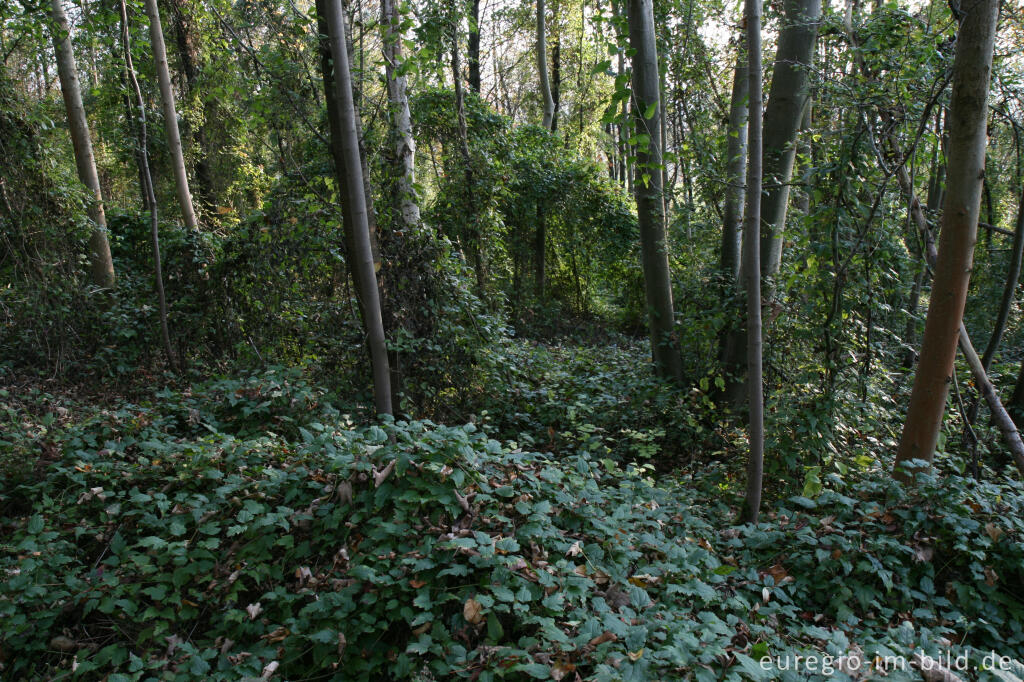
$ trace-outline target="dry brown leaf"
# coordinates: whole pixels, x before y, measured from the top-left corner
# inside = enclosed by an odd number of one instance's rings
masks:
[[[633,652],[627,652],[627,656],[628,656],[630,660],[635,662],[639,660],[643,655],[644,651],[643,647],[637,651]]]
[[[772,576],[776,585],[781,584],[788,576],[788,571],[778,562],[768,569],[767,573]]]
[[[985,525],[985,531],[993,541],[993,542],[997,542],[1004,533],[1003,529],[993,523],[990,522]]]
[[[618,638],[616,634],[606,630],[601,634],[593,638],[588,642],[588,646],[595,647],[606,642],[616,641]]]
[[[483,619],[482,610],[482,606],[478,601],[471,597],[464,604],[463,611],[463,615],[466,621],[475,625],[481,623]]]

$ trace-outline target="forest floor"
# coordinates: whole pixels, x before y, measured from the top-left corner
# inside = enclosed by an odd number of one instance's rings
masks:
[[[911,663],[916,652],[933,656],[964,679],[1022,679],[1024,654],[1024,497],[1018,484],[950,476],[923,477],[910,492],[890,480],[888,452],[873,459],[823,463],[793,496],[771,464],[761,524],[735,524],[743,478],[743,431],[718,421],[706,390],[675,391],[646,376],[647,348],[623,338],[601,344],[507,340],[498,345],[474,401],[473,422],[387,421],[367,427],[338,398],[295,369],[269,368],[234,377],[93,398],[19,385],[0,389],[3,434],[0,438],[0,564],[0,679],[210,680],[423,679],[649,680],[654,679],[922,679]]]

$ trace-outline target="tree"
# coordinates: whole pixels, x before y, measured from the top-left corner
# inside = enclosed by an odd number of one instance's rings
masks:
[[[976,240],[985,161],[987,104],[999,0],[978,0],[964,16],[958,32],[949,115],[949,143],[946,192],[935,272],[918,367],[895,463],[897,477],[907,481],[910,475],[903,465],[915,459],[931,463],[939,435],[960,332]]]
[[[325,0],[323,6],[334,70],[334,92],[340,140],[340,153],[337,157],[343,165],[338,174],[344,179],[344,185],[339,188],[344,202],[348,203],[346,231],[351,234],[349,258],[353,276],[359,283],[357,293],[364,322],[373,378],[375,405],[378,414],[392,414],[391,378],[373,253],[371,247],[369,221],[358,135],[346,38],[344,11],[339,0]]]
[[[549,81],[547,59],[545,15],[545,0],[536,0],[536,56],[543,115],[542,126],[551,131],[554,120],[554,102]]]
[[[469,89],[478,95],[481,95],[480,56],[480,0],[471,0],[470,6],[468,50],[467,52],[468,74]]]
[[[764,442],[762,368],[762,338],[760,272],[760,236],[762,188],[762,122],[759,116],[752,115],[748,124],[749,160],[747,168],[746,219],[743,249],[743,274],[747,298],[747,370],[749,434],[746,493],[741,513],[741,522],[756,523],[759,515],[762,490]],[[759,113],[762,103],[761,22],[761,0],[746,0],[749,110]]]
[[[682,376],[682,365],[674,330],[674,309],[662,197],[662,144],[660,130],[660,80],[654,26],[652,0],[630,0],[628,10],[629,40],[632,51],[633,83],[633,118],[637,138],[645,141],[637,144],[637,176],[634,186],[640,232],[642,266],[653,356],[657,375],[679,381]]]
[[[125,75],[135,97],[135,106],[138,112],[138,123],[134,126],[137,137],[136,159],[141,183],[141,191],[144,198],[144,205],[150,216],[150,235],[154,261],[154,273],[160,325],[161,340],[168,364],[173,368],[176,364],[171,346],[165,290],[162,273],[157,202],[154,189],[148,155],[147,126],[145,111],[145,102],[136,76],[131,53],[129,23],[125,0],[120,0],[121,30]],[[130,106],[129,114],[133,113]],[[135,120],[132,115],[129,120]]]
[[[763,122],[764,138],[763,162],[766,194],[763,200],[762,219],[765,232],[761,249],[761,267],[763,277],[776,277],[781,264],[782,242],[796,151],[796,138],[809,102],[809,72],[813,58],[821,12],[821,0],[786,0],[784,23],[779,35],[775,64]]]
[[[726,180],[722,243],[720,255],[720,269],[734,286],[740,282],[743,210],[746,190],[744,174],[747,163],[747,152],[749,81],[746,51],[740,49],[736,61],[730,105],[727,138]]]
[[[57,60],[58,73],[73,146],[77,173],[80,180],[91,192],[93,199],[88,208],[89,216],[93,224],[89,242],[89,253],[91,280],[93,284],[102,287],[112,287],[116,278],[108,240],[103,198],[95,162],[88,123],[82,99],[81,89],[71,39],[70,27],[61,0],[51,0],[51,8],[54,25],[53,42]]]
[[[163,108],[164,124],[175,182],[177,198],[185,225],[191,232],[199,229],[191,197],[178,125],[174,94],[170,78],[161,22],[157,0],[144,0],[145,11],[149,19],[151,43]]]

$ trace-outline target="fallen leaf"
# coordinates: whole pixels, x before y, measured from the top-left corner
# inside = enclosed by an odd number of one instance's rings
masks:
[[[482,606],[478,601],[471,597],[464,603],[463,610],[464,619],[468,622],[475,625],[481,623],[483,619],[482,612]]]
[[[250,620],[255,620],[262,611],[262,607],[260,603],[256,602],[247,606],[246,611],[250,618]]]
[[[769,568],[767,572],[773,579],[776,585],[782,584],[780,583],[788,577],[788,571],[778,562]]]
[[[627,655],[631,661],[637,662],[643,655],[644,651],[643,647],[637,651],[633,652],[628,652],[627,650]]]
[[[588,646],[595,647],[606,642],[616,641],[618,639],[617,635],[610,631],[605,631],[601,634],[593,638],[588,642]]]
[[[1004,534],[1004,532],[1001,527],[998,526],[990,522],[985,525],[985,531],[994,542],[998,542],[999,538]]]

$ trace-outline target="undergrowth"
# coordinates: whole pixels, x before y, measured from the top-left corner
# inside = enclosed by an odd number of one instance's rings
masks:
[[[541,454],[494,440],[472,424],[448,427],[419,420],[358,427],[329,401],[327,392],[282,369],[159,393],[157,402],[100,409],[37,395],[38,414],[5,398],[4,467],[20,473],[0,488],[3,588],[0,594],[0,662],[4,679],[210,680],[267,679],[596,679],[601,680],[807,678],[806,672],[762,670],[760,659],[808,654],[910,657],[911,650],[977,650],[1024,658],[1022,594],[1024,495],[1010,484],[976,484],[957,477],[924,479],[911,497],[875,470],[823,477],[820,488],[774,505],[760,525],[733,527],[735,467],[714,461],[686,478],[654,477],[653,466],[596,440]],[[41,459],[33,443],[49,443]]]

